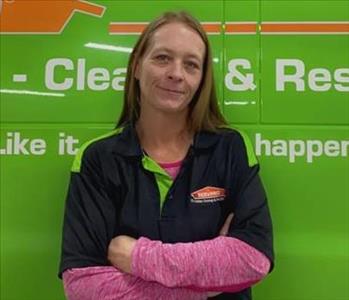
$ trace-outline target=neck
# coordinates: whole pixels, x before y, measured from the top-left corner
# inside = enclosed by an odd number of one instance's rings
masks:
[[[154,159],[159,162],[171,162],[183,159],[192,141],[193,136],[189,129],[186,114],[179,115],[175,114],[153,114],[151,118],[142,113],[136,124],[136,128],[142,148]]]
[[[191,135],[189,129],[187,118],[187,112],[179,114],[162,114],[160,113],[149,116],[145,113],[141,113],[140,117],[136,124],[137,132],[141,141],[146,141],[159,146],[170,143],[187,138]]]

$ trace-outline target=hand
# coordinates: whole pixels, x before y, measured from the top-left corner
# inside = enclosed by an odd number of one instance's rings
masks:
[[[112,239],[108,247],[108,259],[113,266],[126,273],[131,273],[132,257],[132,252],[136,242],[136,239],[125,235],[121,235]]]
[[[226,236],[228,234],[230,225],[232,221],[234,214],[232,213],[230,214],[229,214],[222,227],[220,230],[219,235],[222,236]],[[222,293],[220,292],[208,292],[208,297],[214,297]]]
[[[220,236],[226,236],[228,234],[229,230],[229,228],[231,224],[234,214],[232,213],[230,213],[225,221],[225,222],[221,229],[219,233]]]

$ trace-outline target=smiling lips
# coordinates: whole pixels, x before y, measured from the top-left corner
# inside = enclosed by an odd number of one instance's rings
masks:
[[[185,92],[180,90],[171,89],[158,86],[158,88],[167,92],[173,93],[176,94],[181,95],[185,94]]]

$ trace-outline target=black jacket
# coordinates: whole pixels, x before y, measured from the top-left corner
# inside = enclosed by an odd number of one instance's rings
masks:
[[[191,242],[210,239],[216,237],[230,211],[235,214],[228,235],[240,239],[265,254],[273,264],[272,225],[264,190],[258,174],[259,167],[251,146],[246,136],[233,129],[223,129],[216,133],[202,132],[196,134],[193,144],[189,150],[179,173],[174,182],[160,172],[150,167],[139,144],[135,129],[131,124],[123,128],[87,143],[82,146],[74,161],[67,201],[64,221],[62,254],[59,275],[65,270],[71,268],[109,265],[107,258],[107,250],[110,240],[117,235],[127,235],[137,238],[142,236],[155,240],[160,240],[166,243]],[[218,295],[216,299],[251,299],[250,289],[235,293]],[[215,194],[210,187],[214,190],[223,191]]]

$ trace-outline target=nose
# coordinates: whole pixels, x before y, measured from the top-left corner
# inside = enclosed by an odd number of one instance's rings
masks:
[[[183,81],[184,77],[184,72],[182,64],[180,61],[173,61],[169,66],[167,74],[168,79],[170,79],[177,82]]]

